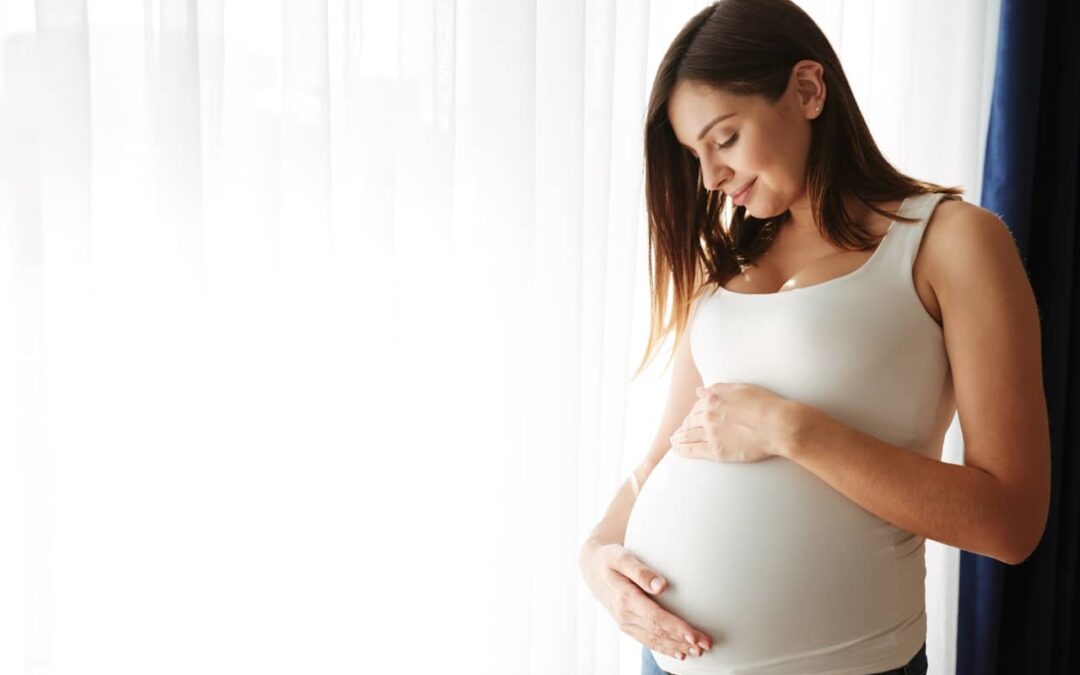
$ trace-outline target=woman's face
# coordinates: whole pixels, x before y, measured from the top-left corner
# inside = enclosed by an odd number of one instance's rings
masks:
[[[823,105],[825,92],[821,75],[821,66],[814,61],[801,61],[795,65],[783,96],[774,105],[759,95],[737,95],[685,80],[678,81],[668,104],[668,115],[678,141],[699,161],[704,186],[710,190],[721,190],[730,197],[746,186],[752,187],[740,198],[749,215],[759,218],[776,216],[805,201],[806,167],[811,137],[810,120],[821,113],[816,107]]]

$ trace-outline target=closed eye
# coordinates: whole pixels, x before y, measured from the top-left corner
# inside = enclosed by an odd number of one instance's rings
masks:
[[[724,143],[720,144],[716,144],[717,149],[725,149],[732,146],[738,138],[738,133],[734,133],[729,140]]]
[[[735,132],[729,140],[723,143],[713,143],[716,148],[721,150],[729,148],[738,140],[739,134]],[[683,146],[690,152],[690,154],[696,158],[699,156],[695,153],[692,149],[687,146]]]

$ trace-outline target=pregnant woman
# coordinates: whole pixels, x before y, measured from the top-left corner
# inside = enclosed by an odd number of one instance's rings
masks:
[[[1049,504],[1049,431],[1042,383],[1038,308],[1014,242],[1000,218],[959,198],[961,191],[910,178],[889,165],[873,141],[834,51],[816,24],[788,0],[721,0],[696,15],[677,36],[660,64],[648,103],[645,142],[654,321],[645,361],[659,342],[672,287],[673,369],[670,393],[656,440],[580,549],[580,568],[588,586],[626,634],[643,644],[642,674],[812,674],[927,673],[924,542],[928,538],[1016,565],[1028,557],[1042,536]],[[955,412],[964,436],[965,465],[940,462],[943,438]],[[909,105],[934,105],[915,96]]]

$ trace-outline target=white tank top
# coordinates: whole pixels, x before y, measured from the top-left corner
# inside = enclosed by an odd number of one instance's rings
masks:
[[[727,463],[683,457],[669,451],[642,486],[629,518],[623,545],[670,583],[657,602],[713,638],[714,646],[705,655],[680,661],[654,650],[657,665],[672,674],[742,674],[861,675],[901,667],[913,657],[926,639],[924,538],[895,526],[867,511],[794,462],[777,456],[754,463]],[[692,356],[704,383],[747,382],[810,405],[856,429],[925,456],[940,459],[943,440],[956,408],[942,329],[926,311],[915,289],[911,271],[928,219],[941,199],[957,197],[937,193],[909,196],[899,207],[900,215],[919,218],[917,223],[894,221],[870,257],[853,272],[816,284],[768,294],[740,294],[721,287],[694,302],[688,326]]]

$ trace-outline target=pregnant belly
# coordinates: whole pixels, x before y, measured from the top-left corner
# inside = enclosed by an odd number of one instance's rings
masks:
[[[713,637],[714,647],[702,657],[687,656],[685,663],[657,654],[658,665],[671,672],[726,672],[731,669],[845,661],[864,646],[866,656],[880,649],[880,636],[922,615],[921,577],[917,579],[920,595],[908,598],[912,574],[925,573],[921,557],[901,570],[901,559],[923,553],[922,538],[900,530],[868,512],[792,461],[778,457],[752,463],[724,463],[667,454],[642,487],[628,521],[624,544],[628,551],[669,581],[661,596],[652,596],[661,606]]]

